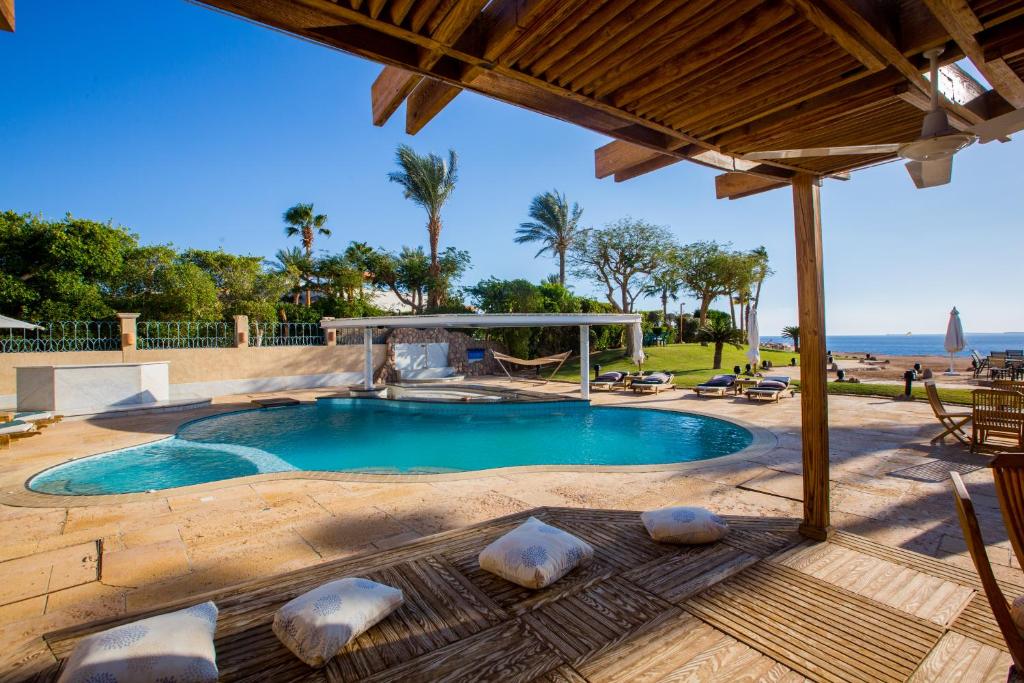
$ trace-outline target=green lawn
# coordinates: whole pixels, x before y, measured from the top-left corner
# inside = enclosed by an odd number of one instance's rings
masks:
[[[644,365],[644,370],[667,370],[675,375],[675,384],[682,387],[693,387],[716,374],[731,372],[734,365],[746,366],[747,361],[745,355],[746,349],[736,349],[730,346],[725,346],[721,370],[712,370],[713,346],[704,347],[698,344],[674,344],[663,347],[645,347],[648,358]],[[857,384],[828,382],[829,394],[893,397],[903,392],[903,385],[892,385],[863,383]],[[622,348],[598,353],[591,356],[591,365],[600,364],[603,371],[627,371],[635,369],[635,365],[625,357]],[[772,373],[785,374],[791,358],[800,358],[792,352],[785,352],[762,350],[761,354],[762,360],[771,360],[775,366]],[[945,403],[971,405],[971,394],[969,389],[940,389],[939,394]],[[579,364],[577,359],[566,363],[554,378],[560,380],[577,381],[579,377]],[[912,393],[918,400],[927,400],[923,383],[916,382]]]

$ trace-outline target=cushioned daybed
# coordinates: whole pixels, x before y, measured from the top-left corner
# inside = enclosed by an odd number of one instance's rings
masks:
[[[623,388],[625,384],[624,380],[626,374],[622,372],[612,371],[603,373],[590,382],[591,389],[600,390],[610,390],[618,388]]]
[[[635,379],[631,382],[630,387],[635,392],[645,392],[652,391],[657,394],[661,389],[670,389],[674,390],[676,388],[673,382],[673,374],[666,372],[655,372],[643,377]]]
[[[792,390],[790,386],[790,378],[787,376],[766,376],[761,382],[746,391],[747,398],[751,400],[774,401],[778,402],[781,397],[786,394],[792,396]]]
[[[736,379],[736,375],[726,374],[716,375],[708,381],[694,387],[694,391],[699,395],[720,396],[724,396],[730,392],[736,393],[737,388]]]

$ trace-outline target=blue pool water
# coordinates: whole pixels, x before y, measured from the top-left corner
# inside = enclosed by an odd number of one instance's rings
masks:
[[[461,404],[347,399],[334,399],[293,407],[237,412],[186,423],[173,438],[78,460],[41,472],[28,483],[30,489],[44,493],[89,495],[137,492],[177,487],[255,474],[296,470],[377,473],[418,473],[462,471],[526,465],[615,465],[660,464],[713,458],[741,450],[752,443],[752,433],[736,424],[708,417],[664,411],[629,408],[592,407],[584,402]]]

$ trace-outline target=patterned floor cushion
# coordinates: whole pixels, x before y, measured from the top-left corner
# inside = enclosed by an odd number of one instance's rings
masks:
[[[480,568],[526,588],[541,589],[553,583],[575,568],[589,564],[593,557],[593,547],[569,533],[530,517],[526,522],[493,542],[479,554]]]
[[[642,513],[641,519],[652,539],[659,542],[685,544],[698,544],[718,541],[727,533],[728,525],[721,517],[702,507],[691,507],[679,506],[653,510]]]

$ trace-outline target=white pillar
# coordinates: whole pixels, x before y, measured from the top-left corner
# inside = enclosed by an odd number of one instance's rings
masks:
[[[590,396],[589,363],[589,326],[585,325],[580,325],[580,380],[581,396],[583,400],[589,400]]]
[[[365,357],[364,366],[364,389],[369,390],[373,388],[373,340],[371,328],[364,328],[364,353]]]

